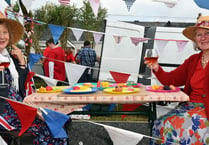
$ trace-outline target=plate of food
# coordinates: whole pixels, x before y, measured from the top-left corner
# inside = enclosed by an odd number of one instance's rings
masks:
[[[158,92],[177,92],[181,90],[181,89],[172,85],[167,86],[159,85],[153,85],[151,86],[147,86],[146,89],[147,91]]]
[[[92,88],[96,88],[97,87],[97,83],[85,82],[87,83],[77,83],[72,86],[86,86]]]
[[[112,88],[107,88],[103,90],[105,93],[116,94],[125,94],[136,93],[140,91],[140,88],[126,87],[116,87]]]
[[[62,87],[60,87],[54,86],[56,87],[47,86],[45,87],[41,87],[38,89],[37,90],[38,93],[54,93],[63,92],[61,91],[65,88]]]
[[[68,88],[63,90],[64,93],[69,94],[84,94],[93,93],[97,91],[97,88],[93,88],[85,86],[74,86],[70,88]]]
[[[119,83],[111,84],[110,87],[120,86],[125,87],[129,87],[140,88],[141,86],[141,84],[139,83],[134,83],[131,82],[127,83]]]

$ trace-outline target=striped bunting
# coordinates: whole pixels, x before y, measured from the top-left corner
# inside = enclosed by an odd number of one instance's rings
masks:
[[[69,5],[70,4],[70,0],[59,0],[59,3],[63,5]]]
[[[7,121],[1,116],[0,117],[0,129],[4,129],[10,131],[15,129],[13,126],[9,125]]]

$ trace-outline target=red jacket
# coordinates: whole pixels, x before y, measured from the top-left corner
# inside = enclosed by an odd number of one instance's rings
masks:
[[[192,90],[190,85],[190,81],[193,74],[196,68],[198,62],[201,58],[202,56],[202,52],[193,55],[186,59],[184,63],[174,70],[170,72],[166,72],[160,67],[158,71],[159,72],[154,72],[159,81],[164,85],[169,85],[171,84],[178,87],[179,86],[184,86],[185,84],[184,91],[185,93],[189,95],[191,95],[190,94]],[[204,102],[206,113],[208,120],[209,120],[209,65],[207,65],[205,69],[207,69],[206,72],[207,75],[205,76],[204,83],[203,93],[202,95]]]

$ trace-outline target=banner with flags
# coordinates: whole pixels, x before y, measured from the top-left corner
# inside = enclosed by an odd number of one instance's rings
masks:
[[[12,107],[15,111],[21,123],[22,128],[21,129],[21,130],[18,135],[19,136],[21,136],[31,125],[34,120],[37,113],[37,108],[32,107],[28,105],[25,105],[24,103],[16,101],[2,97],[0,97],[6,100]]]
[[[69,120],[70,116],[54,111],[47,109],[45,109],[41,108],[42,114],[44,119],[52,134],[54,138],[67,138],[68,136],[64,128],[63,128],[66,122]]]

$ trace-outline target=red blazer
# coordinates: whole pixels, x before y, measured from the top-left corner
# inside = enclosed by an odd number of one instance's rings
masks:
[[[193,74],[196,68],[198,62],[202,56],[202,52],[193,55],[184,61],[184,63],[174,70],[170,72],[165,72],[162,68],[161,66],[158,71],[159,72],[154,72],[159,81],[164,85],[169,85],[171,84],[178,87],[179,86],[185,86],[184,88],[184,92],[189,95],[191,95],[190,94],[192,90],[190,85],[190,81]],[[205,109],[208,120],[209,120],[209,69],[209,65],[207,65],[205,69],[207,69],[206,72],[207,75],[206,76],[205,75],[203,92],[202,96],[204,101]]]

